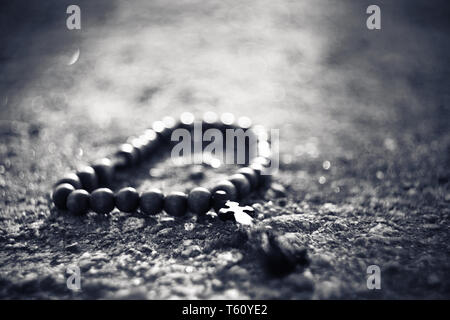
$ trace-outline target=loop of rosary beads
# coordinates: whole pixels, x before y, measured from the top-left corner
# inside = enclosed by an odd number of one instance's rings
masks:
[[[53,202],[58,209],[67,210],[76,215],[81,215],[86,213],[90,210],[100,214],[106,214],[116,209],[125,212],[133,212],[137,210],[149,215],[155,215],[163,211],[173,216],[182,216],[188,211],[198,215],[205,215],[211,208],[218,212],[228,200],[234,201],[242,199],[260,187],[268,183],[270,176],[263,174],[270,163],[270,142],[266,131],[260,126],[252,127],[250,119],[243,117],[236,121],[232,113],[225,113],[220,116],[212,112],[206,112],[201,123],[203,130],[218,129],[223,132],[227,129],[236,129],[249,130],[256,139],[257,146],[256,157],[251,160],[248,166],[241,168],[227,179],[220,181],[210,189],[199,187],[192,189],[188,194],[181,192],[172,192],[165,196],[160,189],[150,189],[139,194],[134,188],[130,187],[123,188],[115,193],[109,188],[113,181],[115,171],[135,166],[150,157],[162,146],[172,144],[171,137],[173,131],[178,128],[193,131],[195,119],[191,113],[183,113],[177,123],[173,117],[166,117],[161,121],[157,121],[139,137],[132,137],[123,144],[111,159],[106,158],[98,160],[90,166],[85,166],[75,173],[69,173],[56,183],[52,195]]]

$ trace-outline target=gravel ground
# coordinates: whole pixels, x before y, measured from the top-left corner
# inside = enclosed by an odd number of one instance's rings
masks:
[[[376,32],[365,29],[367,1],[285,1],[251,1],[244,5],[237,1],[172,1],[138,1],[134,6],[118,1],[81,1],[82,30],[70,31],[65,28],[65,3],[50,1],[40,6],[19,1],[3,5],[1,36],[6,47],[0,55],[1,92],[0,151],[0,297],[4,299],[96,299],[101,298],[124,299],[369,299],[450,298],[450,247],[449,228],[450,200],[449,63],[449,11],[444,1],[429,3],[425,1],[381,1],[382,29]],[[248,116],[269,128],[280,129],[280,169],[271,186],[243,201],[256,209],[255,227],[246,229],[213,217],[200,220],[191,215],[176,220],[166,215],[153,217],[115,212],[106,217],[91,213],[80,218],[53,209],[50,199],[51,185],[67,171],[110,154],[130,135],[138,134],[165,115],[177,116],[185,110],[198,114],[210,110]],[[211,169],[176,165],[161,155],[154,162],[120,175],[115,187],[130,185],[142,190],[152,185],[169,190],[186,190],[196,185],[208,185],[230,172],[234,168]],[[306,253],[308,258],[281,276],[268,271],[259,249],[266,228],[295,255]],[[76,265],[81,269],[81,292],[67,289],[67,267]],[[381,270],[381,290],[367,290],[367,266],[378,265]],[[81,53],[77,63],[68,64],[78,48]]]

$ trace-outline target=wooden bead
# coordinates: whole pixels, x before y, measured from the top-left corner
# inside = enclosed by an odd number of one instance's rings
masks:
[[[104,158],[95,162],[92,166],[97,176],[99,185],[100,186],[104,187],[109,186],[112,184],[114,175],[114,168],[112,162],[108,158]]]
[[[138,156],[137,150],[135,149],[133,145],[126,143],[127,144],[122,144],[116,154],[118,156],[123,158],[124,160],[124,167],[131,167],[137,164],[139,159]]]
[[[63,210],[67,209],[66,203],[68,198],[69,194],[75,190],[75,189],[72,185],[67,183],[63,183],[63,184],[58,185],[54,190],[52,194],[52,199],[54,203],[57,208]]]
[[[117,169],[122,169],[127,167],[127,160],[125,156],[121,154],[117,154],[117,153],[113,155],[111,159],[112,165],[115,171]]]
[[[174,118],[170,117],[166,117],[161,121],[155,121],[152,126],[152,129],[156,132],[160,139],[166,142],[171,142],[171,136],[172,132],[175,128],[176,124],[176,120]]]
[[[133,139],[131,143],[136,149],[139,153],[139,157],[140,161],[142,161],[146,159],[149,155],[149,140],[144,136],[140,136],[140,137]]]
[[[271,175],[267,174],[265,174],[267,169],[262,166],[262,165],[258,163],[254,163],[250,165],[250,168],[252,168],[258,176],[258,183],[259,187],[264,187],[270,184],[271,179]]]
[[[89,209],[90,205],[90,195],[87,191],[82,189],[78,189],[70,193],[70,195],[68,196],[66,204],[69,211],[74,214],[79,215],[81,215],[87,213]]]
[[[139,195],[135,188],[129,187],[125,187],[127,188],[123,188],[116,193],[115,198],[115,204],[118,209],[123,212],[133,212],[138,208],[139,202]]]
[[[64,183],[67,183],[71,185],[76,189],[81,189],[82,187],[81,181],[80,180],[78,176],[74,173],[67,173],[62,179],[58,180],[55,186],[57,186]]]
[[[229,200],[231,200],[229,194],[222,190],[217,190],[213,195],[212,199],[213,207],[217,214],[218,212],[219,214],[220,209],[225,207],[226,202]]]
[[[211,207],[211,193],[208,189],[200,187],[198,187],[191,190],[188,196],[188,207],[190,211],[199,215],[202,215],[209,211]]]
[[[94,212],[102,214],[105,214],[111,212],[114,208],[114,194],[110,189],[106,188],[101,188],[92,192],[90,199],[90,206]]]
[[[171,192],[170,194],[166,196],[164,204],[164,209],[169,215],[176,216],[182,216],[186,213],[187,209],[187,196],[185,193],[181,192]]]
[[[137,155],[137,163],[138,163],[145,159],[147,155],[146,152],[146,142],[144,139],[140,138],[133,138],[130,142],[130,143],[133,147],[135,152]]]
[[[237,196],[238,196],[237,190],[234,184],[227,180],[224,180],[220,182],[213,187],[211,193],[213,194],[218,190],[222,190],[226,192],[229,196],[231,201],[237,200]]]
[[[77,174],[81,182],[83,189],[87,190],[89,193],[98,187],[98,180],[95,171],[92,167],[88,166],[81,168],[77,173]]]
[[[242,174],[238,173],[231,176],[228,180],[232,183],[233,183],[237,190],[238,198],[239,199],[241,199],[250,194],[251,188],[249,180]]]
[[[158,189],[152,189],[142,193],[140,199],[140,207],[141,211],[145,213],[150,215],[154,215],[160,213],[162,210],[164,206],[164,194]]]
[[[245,167],[238,170],[237,173],[244,175],[248,180],[250,183],[252,191],[253,190],[255,190],[258,186],[258,177],[257,173],[251,168],[249,167]]]
[[[254,163],[249,166],[253,171],[254,171],[257,176],[258,180],[258,182],[260,178],[263,170],[264,169],[262,165],[257,163]]]
[[[235,116],[231,113],[227,112],[220,115],[220,120],[226,128],[233,128],[233,125],[235,121]]]

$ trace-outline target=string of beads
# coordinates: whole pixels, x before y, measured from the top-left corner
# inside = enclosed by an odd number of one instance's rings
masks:
[[[235,117],[229,113],[225,113],[220,116],[212,112],[206,112],[201,120],[196,120],[192,113],[183,113],[178,121],[171,117],[166,117],[161,121],[154,122],[151,129],[146,130],[141,136],[128,139],[111,158],[106,158],[96,161],[90,166],[83,167],[75,173],[70,173],[56,182],[52,195],[53,204],[60,210],[66,210],[77,215],[82,215],[91,210],[100,214],[110,213],[115,208],[124,212],[133,212],[139,209],[143,214],[154,215],[160,213],[164,210],[167,214],[174,216],[183,216],[189,211],[199,215],[203,215],[213,208],[217,212],[224,207],[227,200],[236,201],[245,198],[253,191],[268,184],[271,176],[264,174],[270,163],[270,142],[266,130],[261,126],[252,126],[250,118],[242,117],[235,121]],[[253,142],[256,146],[246,143],[246,151],[255,146],[254,157],[248,159],[247,166],[238,169],[235,174],[209,188],[199,187],[193,188],[188,194],[177,191],[171,192],[165,195],[161,190],[154,188],[139,193],[135,188],[129,187],[122,188],[115,193],[110,189],[116,172],[136,165],[158,153],[162,147],[169,146],[173,143],[171,137],[174,130],[182,128],[192,132],[195,124],[201,125],[202,130],[217,129],[223,133],[228,129],[242,129],[249,137],[253,137]],[[252,155],[247,151],[247,156]]]

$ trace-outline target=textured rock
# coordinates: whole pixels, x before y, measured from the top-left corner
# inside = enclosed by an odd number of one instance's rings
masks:
[[[258,236],[259,243],[257,245],[257,249],[260,255],[264,267],[272,276],[284,276],[293,271],[298,266],[305,267],[310,263],[307,254],[307,250],[304,245],[302,238],[295,233],[287,233],[283,235],[277,235],[267,232],[261,232]]]

